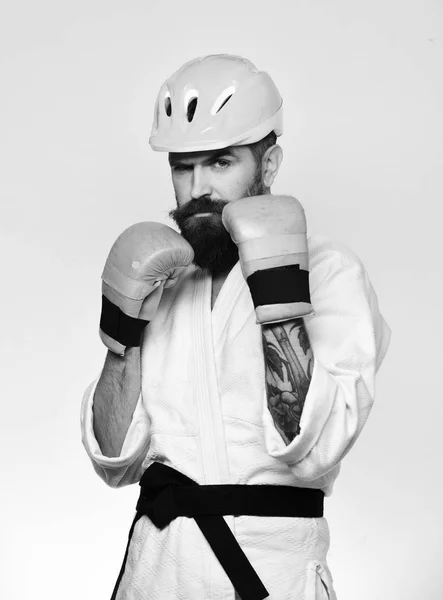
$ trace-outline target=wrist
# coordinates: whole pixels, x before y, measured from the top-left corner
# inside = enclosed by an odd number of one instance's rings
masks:
[[[115,354],[120,356],[124,356],[126,348],[139,348],[141,343],[142,334],[144,329],[149,322],[148,320],[140,319],[126,315],[121,309],[110,301],[106,296],[102,295],[102,308],[100,322],[100,336],[104,344]]]
[[[309,277],[309,272],[301,268],[299,264],[293,264],[258,270],[248,276],[246,280],[251,293],[256,315],[256,324],[278,323],[315,314],[310,300]]]
[[[301,269],[299,263],[281,266],[254,271],[246,280],[249,287],[255,308],[263,306],[297,303],[303,303],[310,304],[309,277],[309,271]]]

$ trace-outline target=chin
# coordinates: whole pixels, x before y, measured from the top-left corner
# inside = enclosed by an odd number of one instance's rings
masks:
[[[207,252],[201,256],[195,256],[193,261],[195,265],[202,269],[208,270],[210,272],[222,272],[231,270],[238,260],[239,259],[237,247],[234,247],[222,252],[218,249],[208,256]]]

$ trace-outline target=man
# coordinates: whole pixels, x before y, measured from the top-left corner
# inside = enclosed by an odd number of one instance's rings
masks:
[[[82,440],[98,474],[113,488],[140,482],[141,492],[124,559],[112,597],[119,600],[216,599],[330,600],[336,598],[326,556],[329,546],[329,528],[323,513],[323,497],[330,495],[342,461],[362,430],[374,401],[375,377],[390,343],[390,330],[379,311],[377,298],[360,259],[342,244],[318,235],[307,238],[303,207],[294,197],[270,195],[282,160],[282,149],[275,141],[282,133],[282,100],[270,77],[239,56],[213,55],[187,63],[165,82],[158,95],[150,144],[154,150],[168,152],[177,207],[170,212],[182,235],[160,223],[141,223],[128,228],[113,245],[103,272],[103,305],[99,336],[109,349],[101,376],[88,387],[82,405]]]

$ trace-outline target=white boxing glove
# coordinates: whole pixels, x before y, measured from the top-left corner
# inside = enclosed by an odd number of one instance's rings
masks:
[[[194,252],[189,243],[178,233],[166,225],[155,222],[141,222],[128,227],[117,239],[111,249],[102,274],[102,310],[100,324],[100,336],[104,344],[116,354],[123,355],[127,346],[136,347],[140,346],[143,329],[154,317],[164,288],[174,285],[180,272],[193,262]]]
[[[284,321],[314,314],[310,298],[309,279],[309,264],[306,221],[304,210],[300,202],[291,196],[275,195],[270,194],[243,198],[229,203],[223,209],[222,220],[225,227],[238,247],[242,272],[250,289],[256,313],[257,323],[261,324]]]

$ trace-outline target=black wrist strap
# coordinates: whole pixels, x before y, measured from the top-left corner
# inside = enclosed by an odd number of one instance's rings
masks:
[[[102,309],[100,323],[101,330],[110,337],[123,345],[127,347],[139,347],[141,342],[141,338],[143,330],[149,322],[149,321],[131,317],[122,312],[120,308],[112,303],[106,296],[102,295]]]
[[[250,289],[255,309],[257,306],[300,302],[310,303],[309,278],[309,272],[300,268],[299,264],[266,269],[257,271],[247,278],[247,282]]]

